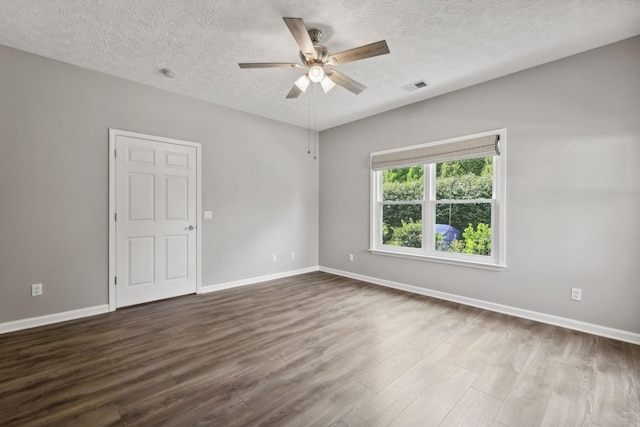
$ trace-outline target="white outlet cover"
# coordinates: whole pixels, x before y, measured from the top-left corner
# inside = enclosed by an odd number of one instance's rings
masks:
[[[43,285],[41,284],[32,284],[31,290],[32,292],[32,296],[41,296],[43,292]]]
[[[581,301],[582,294],[582,290],[579,288],[572,288],[571,297],[571,299],[577,301]]]

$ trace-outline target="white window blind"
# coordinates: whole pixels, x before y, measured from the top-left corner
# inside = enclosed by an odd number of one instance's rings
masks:
[[[393,168],[398,168],[466,159],[494,156],[500,154],[498,145],[499,139],[499,135],[489,135],[480,137],[434,145],[427,145],[401,150],[389,152],[374,153],[371,158],[371,168],[375,171]]]

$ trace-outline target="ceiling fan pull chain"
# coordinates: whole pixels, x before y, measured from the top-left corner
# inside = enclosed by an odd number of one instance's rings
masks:
[[[314,84],[314,139],[314,160],[318,159],[317,158],[318,142],[319,137],[319,133],[317,129],[317,88],[318,84]]]
[[[311,153],[311,139],[312,135],[311,130],[311,100],[309,97],[308,104],[308,147],[307,154],[310,155]]]

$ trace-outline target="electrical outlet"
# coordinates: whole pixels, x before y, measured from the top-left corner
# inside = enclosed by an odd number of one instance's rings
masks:
[[[348,256],[348,260],[351,262],[355,261],[354,260],[354,255],[350,253]]]
[[[581,301],[582,297],[582,290],[579,288],[572,288],[571,291],[571,299],[577,301]]]
[[[290,257],[292,261],[295,260],[295,252],[291,252]]]
[[[31,287],[31,295],[34,296],[41,296],[43,293],[43,286],[40,282],[39,284],[32,284]]]
[[[278,255],[274,254],[273,253],[272,258],[273,263],[276,263],[277,261],[277,256]]]

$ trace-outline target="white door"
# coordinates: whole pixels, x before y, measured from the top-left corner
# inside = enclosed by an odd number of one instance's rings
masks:
[[[148,138],[116,135],[116,215],[115,219],[116,237],[116,306],[120,307],[192,293],[196,293],[196,259],[197,241],[196,226],[197,212],[196,147],[156,141]]]

